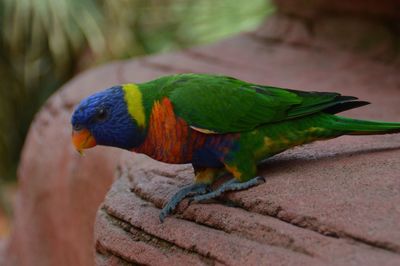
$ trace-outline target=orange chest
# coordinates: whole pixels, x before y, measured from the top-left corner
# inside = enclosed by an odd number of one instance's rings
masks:
[[[192,161],[193,152],[204,144],[208,135],[194,130],[182,119],[175,115],[172,104],[169,99],[165,98],[158,102],[154,102],[148,124],[146,137],[143,143],[138,147],[133,149],[133,151],[145,154],[157,160],[168,163],[188,163]]]

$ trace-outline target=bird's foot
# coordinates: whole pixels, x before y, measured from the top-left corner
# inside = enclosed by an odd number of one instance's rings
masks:
[[[166,217],[172,212],[183,199],[189,196],[192,196],[204,194],[208,192],[209,192],[209,185],[207,184],[203,184],[197,183],[199,184],[194,184],[186,186],[181,189],[175,194],[174,195],[163,208],[159,216],[160,221],[163,222]]]
[[[236,180],[237,179],[232,179],[224,183],[219,187],[215,190],[206,194],[198,195],[192,198],[190,202],[198,202],[207,200],[215,198],[219,196],[223,193],[229,191],[233,191],[244,190],[249,188],[260,184],[265,182],[265,178],[261,176],[257,176],[245,182],[241,182]]]

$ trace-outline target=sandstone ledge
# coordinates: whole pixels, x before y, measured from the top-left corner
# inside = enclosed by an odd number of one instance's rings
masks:
[[[400,260],[400,212],[398,205],[400,198],[400,135],[387,135],[383,136],[344,137],[296,148],[273,158],[260,167],[260,171],[266,178],[266,183],[250,190],[236,193],[230,193],[213,204],[181,204],[177,214],[161,225],[158,220],[159,210],[178,188],[191,182],[193,175],[190,166],[180,166],[163,164],[139,155],[127,154],[119,165],[116,181],[97,215],[96,231],[97,263],[106,265],[111,262],[159,265],[177,264],[270,265],[397,265]],[[396,120],[400,117],[398,101],[400,93],[400,78],[396,67],[345,52],[329,50],[322,53],[313,49],[279,43],[270,43],[256,37],[257,33],[250,33],[233,38],[214,45],[192,49],[185,52],[148,57],[125,65],[121,73],[126,77],[141,71],[165,73],[188,72],[215,72],[234,76],[250,81],[285,87],[310,90],[337,91],[371,101],[372,105],[347,112],[346,115],[362,118]]]
[[[248,81],[305,90],[334,91],[357,96],[374,104],[345,113],[354,117],[400,121],[400,88],[398,42],[398,36],[391,31],[397,27],[388,27],[376,20],[386,15],[393,21],[395,9],[385,8],[367,16],[359,16],[346,5],[336,4],[330,15],[340,12],[348,14],[342,16],[312,17],[319,12],[305,14],[283,6],[290,0],[279,1],[282,11],[257,31],[240,35],[215,44],[178,52],[113,63],[84,73],[70,82],[51,98],[36,117],[26,141],[19,171],[20,188],[15,209],[15,221],[9,243],[5,248],[5,265],[93,265],[95,256],[98,265],[150,264],[155,265],[185,265],[189,264],[224,265],[254,264],[287,265],[398,265],[400,260],[400,210],[398,206],[400,199],[400,136],[343,137],[338,139],[297,148],[273,158],[260,167],[260,173],[266,177],[267,182],[259,187],[238,193],[230,193],[211,204],[181,204],[176,215],[167,219],[163,225],[158,222],[159,209],[178,188],[191,182],[193,174],[189,166],[170,166],[114,149],[96,147],[81,159],[71,147],[69,118],[74,105],[85,96],[97,90],[114,84],[145,81],[163,75],[184,72],[204,72],[231,75]],[[371,32],[378,35],[379,42],[359,50],[359,44],[368,39]],[[94,239],[93,225],[97,209],[115,176],[117,178],[97,214]],[[320,8],[323,1],[309,1]],[[385,5],[396,2],[386,0]],[[350,30],[346,28],[347,22],[351,24]]]
[[[0,265],[2,265],[3,264],[5,259],[5,254],[6,256],[5,251],[6,245],[7,243],[5,239],[0,239]]]

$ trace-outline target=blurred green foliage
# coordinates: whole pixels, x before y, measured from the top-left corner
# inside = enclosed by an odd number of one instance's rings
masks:
[[[28,128],[34,114],[49,95],[79,71],[100,63],[115,59],[129,58],[140,55],[181,48],[214,41],[241,31],[255,28],[272,10],[271,5],[265,0],[100,0],[0,0],[0,170],[0,182],[14,179],[19,155]]]

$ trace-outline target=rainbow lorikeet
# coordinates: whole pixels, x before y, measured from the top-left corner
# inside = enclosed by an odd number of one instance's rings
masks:
[[[196,202],[214,198],[227,191],[247,189],[264,181],[262,177],[257,176],[256,167],[258,163],[289,148],[314,141],[333,138],[344,135],[382,134],[400,132],[400,123],[357,120],[333,115],[339,112],[368,104],[364,101],[358,101],[356,97],[327,92],[306,92],[249,83],[231,77],[201,74],[180,74],[164,77],[144,83],[119,85],[94,94],[85,99],[76,107],[71,120],[73,128],[73,143],[78,151],[98,145],[112,146],[148,155],[154,159],[168,163],[179,164],[192,163],[195,174],[195,182],[177,192],[161,211],[160,217],[161,221],[172,212],[180,201],[189,196]],[[229,173],[234,177],[211,192],[210,185],[223,173]]]

